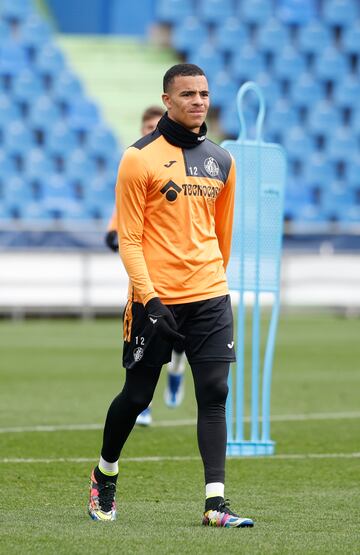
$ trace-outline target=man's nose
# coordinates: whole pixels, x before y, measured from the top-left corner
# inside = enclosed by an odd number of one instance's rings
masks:
[[[193,97],[193,102],[196,104],[203,104],[203,99],[201,95],[199,94],[201,93],[197,94]]]

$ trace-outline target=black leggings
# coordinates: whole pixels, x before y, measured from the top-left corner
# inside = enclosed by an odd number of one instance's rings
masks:
[[[218,482],[224,483],[225,475],[226,435],[225,404],[228,391],[227,381],[230,362],[203,362],[191,365],[194,381],[198,412],[197,432],[199,448],[204,465],[205,477],[205,483]],[[137,417],[151,402],[160,374],[161,368],[140,366],[133,370],[126,370],[126,380],[122,391],[112,402],[108,411],[104,430],[102,456],[107,462],[114,462],[118,460],[122,449],[135,423]]]

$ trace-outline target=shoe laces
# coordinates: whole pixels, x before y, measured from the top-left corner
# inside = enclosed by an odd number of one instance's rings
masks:
[[[220,502],[218,506],[218,510],[223,513],[228,514],[232,516],[237,516],[234,512],[230,510],[229,506],[230,504],[230,500],[228,499],[223,500],[225,501]]]
[[[99,505],[102,511],[107,512],[111,511],[113,507],[113,504],[115,496],[116,488],[116,484],[112,482],[107,482],[103,483],[98,483],[97,485],[98,493]]]

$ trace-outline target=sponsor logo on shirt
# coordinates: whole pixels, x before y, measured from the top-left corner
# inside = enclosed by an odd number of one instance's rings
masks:
[[[166,198],[169,202],[173,203],[177,198],[179,193],[183,192],[184,196],[204,197],[208,200],[215,200],[219,194],[221,189],[217,186],[206,185],[196,184],[182,184],[181,187],[171,180],[160,189],[160,191]]]
[[[181,192],[181,188],[175,183],[171,180],[163,186],[160,192],[165,195],[166,199],[170,202],[174,202],[177,198],[179,192],[180,193]]]
[[[182,187],[185,196],[196,196],[205,197],[211,199],[215,199],[218,195],[221,189],[217,186],[212,186],[196,184],[183,184]]]

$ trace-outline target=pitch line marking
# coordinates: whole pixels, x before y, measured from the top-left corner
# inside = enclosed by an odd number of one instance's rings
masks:
[[[9,433],[22,433],[45,432],[70,431],[84,431],[99,430],[103,429],[103,424],[66,424],[62,425],[38,425],[30,426],[8,427],[0,428],[0,434]],[[272,422],[304,421],[317,420],[331,420],[354,419],[360,418],[360,411],[354,411],[352,412],[338,412],[318,413],[300,414],[274,415],[270,418]],[[151,426],[152,428],[163,427],[172,427],[191,426],[196,424],[196,419],[182,419],[178,420],[171,420],[155,421]],[[250,422],[250,417],[245,417],[244,422]]]
[[[257,456],[230,457],[228,460],[257,460],[261,459],[272,460],[295,460],[324,459],[356,459],[360,458],[360,452],[353,452],[351,453],[320,453],[298,454],[284,454]],[[98,459],[92,458],[83,458],[69,457],[67,458],[0,458],[0,464],[41,464],[64,463],[95,463]],[[185,462],[200,461],[200,456],[149,456],[147,457],[125,457],[120,459],[120,463],[137,463],[160,462]]]

